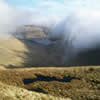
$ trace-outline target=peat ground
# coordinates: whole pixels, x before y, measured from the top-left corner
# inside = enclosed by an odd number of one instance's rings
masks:
[[[72,100],[100,100],[100,69],[99,65],[98,67],[93,66],[95,67],[75,67],[63,68],[64,67],[57,68],[53,67],[49,68],[30,68],[22,69],[24,68],[16,69],[0,69],[0,82],[4,83],[8,85],[25,88],[26,89],[30,91],[33,91],[41,93],[53,95],[55,96],[67,98],[68,97],[72,98]]]

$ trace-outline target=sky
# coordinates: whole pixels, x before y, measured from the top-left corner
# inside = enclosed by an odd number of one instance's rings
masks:
[[[65,6],[63,2],[65,1],[61,0],[0,0],[0,36],[2,35],[7,36],[8,33],[10,33],[18,27],[16,26],[21,26],[23,24],[35,24],[47,26],[51,26],[53,24],[51,23],[56,23],[56,22],[60,17],[64,16],[64,12],[63,12],[65,8]],[[6,31],[5,29],[6,27]]]
[[[55,19],[54,20],[60,19],[58,18],[65,16],[65,12],[63,11],[67,8],[66,7],[64,3],[65,0],[5,0],[9,5],[17,8],[22,10],[22,9],[31,11],[33,14],[34,19],[39,19],[41,20],[33,20],[38,22],[35,23],[41,23],[39,22],[43,23],[44,21],[44,19],[46,24],[47,23],[48,23],[47,21],[51,19],[51,20]],[[41,15],[41,19],[39,18],[37,17],[40,17]],[[46,19],[47,19],[46,21],[45,19]]]
[[[82,5],[82,2],[85,7],[86,5],[87,4],[93,7],[93,6],[96,7],[96,6],[99,7],[99,3],[98,5],[99,0],[5,0],[5,1],[14,6],[19,6],[30,7],[34,7],[41,3],[42,5],[43,2],[47,2],[52,3],[50,2],[54,3],[65,4],[67,6],[72,3],[72,4],[76,4],[75,3],[79,5],[80,5],[80,2]]]
[[[46,12],[46,10],[47,12],[49,8],[49,11],[53,12],[57,11],[58,7],[60,6],[64,6],[63,3],[64,5],[64,0],[5,0],[7,3],[18,8],[19,7],[20,8],[24,8],[29,9],[27,8],[36,9],[34,10],[41,8]],[[62,8],[61,7],[61,9],[62,9]],[[59,8],[59,10],[60,10],[60,9]]]
[[[40,2],[49,1],[63,3],[65,1],[63,0],[6,0],[8,3],[13,5],[20,6],[34,6],[38,4]]]
[[[31,17],[31,22],[39,24],[42,23],[47,24],[51,22],[52,24],[52,22],[56,23],[59,19],[59,21],[63,19],[67,16],[76,11],[77,12],[79,12],[79,10],[84,9],[86,9],[86,11],[90,9],[91,9],[95,10],[96,8],[96,12],[98,10],[99,12],[100,8],[100,0],[0,0],[1,1],[5,1],[5,3],[9,5],[10,8],[13,8],[23,12],[26,12],[27,15],[31,15],[32,19]]]
[[[88,9],[97,9],[97,11],[100,7],[100,0],[5,0],[8,4],[15,7],[21,9],[19,8],[23,9],[21,8],[26,9],[30,9],[34,12],[43,14],[55,16],[57,14],[59,16],[65,16],[66,12],[67,14],[69,10],[78,9],[83,8],[81,7]]]

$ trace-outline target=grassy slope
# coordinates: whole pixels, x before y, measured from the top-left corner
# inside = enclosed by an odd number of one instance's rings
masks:
[[[25,89],[24,89],[17,87],[7,85],[0,82],[0,100],[58,100],[58,98],[59,97],[55,97],[53,96],[47,95],[40,93],[32,92]],[[65,100],[67,99],[61,98],[59,98],[59,100]]]
[[[11,39],[3,40],[5,39],[0,39],[0,65],[3,66],[15,67],[18,66],[27,67],[25,66],[29,67],[28,66],[30,67],[34,65],[35,66],[46,66],[51,65],[49,66],[55,65],[59,65],[59,64],[61,61],[61,59],[59,51],[57,51],[56,47],[51,47],[45,46],[41,44],[36,43],[30,40],[24,40],[24,41],[13,38],[9,38]]]
[[[2,39],[0,41],[0,65],[3,66],[8,66],[12,67],[17,66],[24,66],[22,67],[36,65],[39,63],[42,63],[44,59],[47,55],[47,54],[44,47],[36,44],[30,43],[32,42],[27,42],[24,44],[25,43],[19,40],[14,38],[11,38],[6,40]]]
[[[0,72],[0,81],[9,85],[20,87],[27,89],[31,91],[35,91],[40,93],[41,92],[46,94],[50,94],[55,96],[67,98],[68,97],[72,98],[72,100],[100,100],[100,69],[99,65],[98,67],[93,66],[95,67],[87,67],[65,68],[41,68],[23,69],[13,69],[5,70],[1,69]],[[26,79],[26,83],[25,81]]]
[[[22,58],[20,57],[18,57],[18,53],[16,52],[20,52],[27,51],[27,50],[24,44],[19,41],[19,40],[12,38],[13,39],[9,39],[3,40],[5,39],[0,39],[0,65],[21,65],[22,61]]]
[[[94,68],[86,67],[88,68],[81,67],[83,68],[78,67],[80,68],[39,68],[27,69],[29,68],[24,69],[10,69],[8,70],[3,68],[0,68],[0,82],[12,86],[24,88],[33,91],[40,92],[53,95],[55,96],[67,97],[73,98],[71,99],[76,100],[100,100],[100,67],[95,67],[94,65]],[[13,38],[4,41],[3,39],[0,39],[0,65],[3,66],[10,65],[12,67],[11,65],[19,66],[25,62],[22,61],[26,60],[23,58],[27,55],[23,55],[23,53],[21,52],[28,52],[27,45],[29,49],[30,47],[30,53],[28,58],[29,62],[28,61],[27,65],[33,63],[31,64],[36,63],[34,64],[40,63],[44,61],[48,63],[53,63],[51,62],[55,60],[51,58],[53,57],[50,53],[46,52],[45,48],[43,46],[37,47],[37,45],[33,46],[29,44],[32,44],[30,43],[26,45],[18,40]],[[30,80],[32,81],[28,84],[25,83],[24,80]],[[47,55],[48,54],[49,54],[48,59],[45,59]],[[35,59],[30,59],[34,56]],[[43,51],[42,53],[40,52],[42,50]],[[19,55],[20,52],[22,55]],[[33,53],[33,49],[35,50]],[[40,58],[40,62],[39,59],[36,58]],[[69,82],[66,81],[69,80]],[[9,90],[10,91],[13,89]],[[48,60],[49,58],[49,62]],[[1,88],[1,84],[0,86]],[[5,85],[4,87],[6,87]],[[1,95],[3,95],[2,93]],[[41,47],[41,50],[40,49]],[[51,80],[48,80],[49,79]]]

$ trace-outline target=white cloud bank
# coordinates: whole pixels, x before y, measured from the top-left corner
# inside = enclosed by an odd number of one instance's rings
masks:
[[[22,11],[15,8],[9,5],[3,0],[1,1],[0,2],[0,36],[3,37],[9,37],[7,36],[11,35],[12,32],[15,31],[17,26],[28,22],[26,21],[29,20],[29,15],[27,11]]]
[[[63,40],[65,41],[69,39],[73,44],[76,49],[77,47],[79,51],[81,49],[85,48],[83,49],[93,48],[99,44],[100,44],[100,1],[98,0],[75,0],[77,1],[71,0],[72,1],[66,0],[65,4],[67,5],[68,2],[67,10],[66,8],[64,11],[66,15],[65,19],[61,19],[63,20],[57,24],[56,25],[54,29],[53,29],[51,34],[50,35],[57,37],[57,36],[60,37],[63,35]]]
[[[73,42],[73,43],[76,47],[81,48],[81,47],[86,48],[91,47],[90,45],[99,43],[100,41],[100,1],[98,0],[64,0],[64,3],[60,3],[55,0],[38,0],[40,1],[34,8],[34,4],[33,7],[33,8],[26,7],[27,10],[24,9],[26,8],[17,8],[13,7],[2,0],[1,2],[0,0],[0,36],[6,36],[14,30],[15,30],[18,25],[27,24],[37,24],[49,26],[54,26],[53,31],[51,34],[53,33],[53,35],[58,36],[64,35],[64,40],[68,39],[68,36],[70,36],[69,40],[70,39],[72,39],[75,35],[75,39]]]
[[[0,36],[6,37],[10,35],[15,29],[16,31],[16,27],[23,24],[34,24],[48,26],[48,27],[51,26],[56,23],[59,19],[59,18],[63,16],[64,15],[62,15],[59,13],[58,13],[60,9],[59,8],[59,7],[64,8],[63,5],[52,0],[53,1],[47,0],[49,1],[43,0],[39,0],[39,2],[34,8],[34,4],[32,8],[28,7],[30,6],[26,7],[16,7],[12,6],[9,4],[8,4],[6,0],[0,0]],[[61,10],[60,12],[62,12]]]
[[[12,27],[14,26],[12,25],[14,22],[13,16],[14,12],[12,8],[10,8],[3,0],[1,1],[0,2],[0,36],[2,36],[7,35],[4,33],[7,33],[13,29]],[[12,13],[13,13],[13,14],[12,15]]]

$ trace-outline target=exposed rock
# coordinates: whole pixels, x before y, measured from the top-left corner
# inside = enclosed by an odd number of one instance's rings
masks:
[[[20,27],[15,31],[17,32],[13,34],[16,38],[23,39],[28,39],[41,38],[46,38],[47,37],[47,33],[45,29],[45,28],[38,26],[30,25],[27,25]]]

